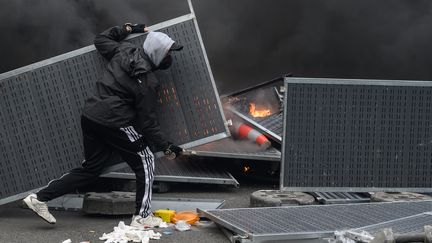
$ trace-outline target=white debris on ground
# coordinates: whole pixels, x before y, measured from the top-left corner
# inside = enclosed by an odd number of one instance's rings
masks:
[[[175,224],[175,228],[180,231],[186,231],[191,229],[191,225],[187,224],[185,221],[181,220],[180,220]]]
[[[144,243],[148,243],[150,239],[160,239],[161,234],[152,230],[148,230],[140,229],[133,227],[125,225],[123,221],[120,221],[118,226],[114,227],[114,231],[108,234],[104,233],[99,239],[101,240],[105,240],[105,243],[128,243],[129,241],[136,242]]]
[[[328,243],[350,243],[365,242],[369,242],[375,238],[367,232],[365,231],[360,232],[356,232],[348,230],[344,231],[335,231],[334,234],[334,238],[328,239]]]

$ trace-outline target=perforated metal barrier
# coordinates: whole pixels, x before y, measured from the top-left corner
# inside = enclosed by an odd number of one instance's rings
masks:
[[[355,191],[359,192],[378,191],[409,191],[428,192],[432,191],[432,118],[432,82],[384,80],[355,80],[286,78],[284,132],[281,177],[281,188],[285,190],[299,191]]]
[[[372,235],[375,235],[385,229],[391,228],[394,234],[405,234],[424,233],[424,226],[432,224],[432,216],[430,212],[426,213],[420,214],[386,222],[356,229],[354,230],[360,233],[365,231]]]
[[[281,160],[281,155],[280,151],[275,148],[271,147],[267,149],[260,148],[258,145],[254,144],[248,143],[250,141],[235,141],[230,137],[195,147],[191,148],[193,149],[195,155],[205,157],[235,158],[240,159],[254,160],[279,161]],[[241,143],[244,142],[244,144]]]
[[[105,60],[97,53],[94,46],[90,46],[0,75],[0,184],[0,203],[6,198],[35,189],[44,185],[50,180],[57,177],[80,164],[83,158],[81,143],[80,115],[85,100],[92,92],[95,81],[106,65]],[[185,47],[182,51],[174,54],[174,63],[168,71],[160,71],[156,73],[161,83],[161,88],[158,99],[160,107],[158,114],[162,129],[170,141],[190,147],[227,137],[228,133],[218,95],[198,29],[194,15],[190,14],[157,25],[149,28],[165,32]],[[147,35],[142,35],[130,40],[136,43],[142,43]]]
[[[343,205],[301,206],[253,208],[228,209],[208,210],[200,210],[200,213],[220,225],[240,235],[242,239],[246,239],[255,242],[259,242],[268,240],[309,239],[333,236],[334,231],[344,230],[363,227],[382,223],[419,214],[432,211],[432,201],[414,201],[412,202],[372,203],[350,204]]]

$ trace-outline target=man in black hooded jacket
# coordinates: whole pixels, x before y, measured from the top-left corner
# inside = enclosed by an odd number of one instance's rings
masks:
[[[171,51],[180,51],[183,47],[176,43],[166,34],[158,32],[149,32],[142,47],[123,41],[130,33],[141,33],[149,31],[144,25],[138,25],[126,24],[122,27],[113,27],[96,36],[94,43],[97,50],[109,61],[106,69],[97,81],[95,92],[86,102],[81,120],[85,158],[81,166],[72,170],[58,179],[52,181],[44,188],[35,194],[30,195],[23,200],[31,209],[48,222],[53,224],[57,221],[49,212],[45,202],[61,196],[89,183],[94,182],[106,166],[113,153],[117,153],[125,160],[135,173],[137,186],[136,199],[136,210],[130,226],[141,227],[152,227],[161,224],[161,219],[153,216],[150,211],[152,188],[154,173],[154,156],[149,146],[165,153],[168,157],[173,158],[180,155],[182,148],[169,143],[165,140],[156,117],[158,81],[152,71],[159,69],[167,69],[172,63]]]

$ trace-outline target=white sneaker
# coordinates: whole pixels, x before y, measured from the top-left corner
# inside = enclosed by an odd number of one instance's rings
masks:
[[[32,210],[42,218],[51,224],[55,224],[56,223],[56,219],[49,213],[47,204],[38,200],[36,194],[31,194],[24,199],[23,198],[24,203]]]
[[[157,226],[158,226],[163,222],[161,218],[150,215],[144,218],[139,215],[134,215],[132,218],[132,220],[130,226],[138,228],[151,228]]]

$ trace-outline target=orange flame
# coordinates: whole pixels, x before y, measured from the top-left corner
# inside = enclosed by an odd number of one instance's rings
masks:
[[[261,109],[257,110],[255,105],[254,103],[250,103],[249,108],[249,113],[254,117],[266,117],[270,115],[271,115],[271,113],[270,109]]]

